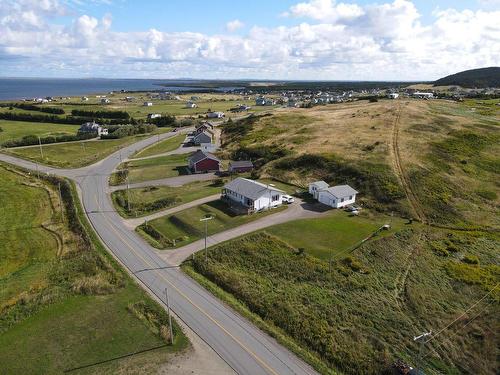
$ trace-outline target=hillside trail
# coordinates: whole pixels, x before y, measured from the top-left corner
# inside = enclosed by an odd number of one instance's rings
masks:
[[[402,186],[415,218],[423,224],[429,224],[424,212],[423,208],[420,204],[407,176],[402,163],[399,144],[400,121],[402,112],[402,104],[398,103],[397,113],[394,121],[391,142],[391,149],[393,163],[393,167]]]

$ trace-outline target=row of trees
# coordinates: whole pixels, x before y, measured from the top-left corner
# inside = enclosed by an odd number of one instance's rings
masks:
[[[0,107],[7,107],[12,110],[13,108],[17,108],[25,110],[35,111],[53,114],[63,114],[65,113],[63,109],[62,108],[50,107],[45,107],[32,104],[22,103],[1,103]]]
[[[43,144],[47,144],[63,142],[76,141],[88,139],[95,137],[95,134],[89,133],[81,133],[74,135],[70,134],[64,135],[39,137],[34,135],[28,135],[21,138],[17,139],[8,140],[2,143],[1,147],[14,147],[36,145],[40,143]]]
[[[130,117],[129,113],[125,111],[101,111],[81,110],[75,109],[71,111],[72,116],[87,117],[103,119],[124,119],[128,120]]]

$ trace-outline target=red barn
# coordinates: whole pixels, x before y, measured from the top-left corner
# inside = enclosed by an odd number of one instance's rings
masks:
[[[198,150],[192,155],[188,158],[189,168],[195,173],[218,172],[220,169],[220,160],[212,154],[201,150]]]

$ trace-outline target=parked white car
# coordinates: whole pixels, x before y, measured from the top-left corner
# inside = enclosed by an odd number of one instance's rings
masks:
[[[282,198],[282,203],[290,204],[294,202],[294,198],[292,196],[288,195],[283,195]]]

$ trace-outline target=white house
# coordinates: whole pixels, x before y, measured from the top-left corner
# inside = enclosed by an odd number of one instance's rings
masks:
[[[417,98],[426,99],[431,99],[435,96],[434,95],[433,93],[425,92],[417,92],[413,93],[413,96]]]
[[[102,98],[100,101],[101,104],[106,104],[110,103],[110,100],[106,98]]]
[[[319,190],[320,191],[329,188],[329,186],[326,182],[322,181],[315,181],[317,182],[310,183],[309,186],[309,193],[314,197],[312,198],[318,199]]]
[[[355,203],[356,196],[358,193],[357,191],[348,185],[337,185],[339,186],[330,187],[326,189],[320,190],[318,193],[318,201],[331,207],[339,208]]]
[[[225,185],[222,191],[222,199],[241,205],[247,208],[251,211],[258,211],[276,207],[282,204],[282,198],[285,193],[281,190],[276,188],[271,185],[267,185],[256,181],[244,178],[238,177]]]
[[[145,102],[144,101],[143,106],[147,106],[148,107],[153,105],[153,103],[151,102]]]
[[[107,128],[103,128],[102,126],[95,122],[88,122],[83,124],[82,124],[78,131],[80,133],[97,133],[98,136],[104,135],[108,135],[108,130]]]
[[[88,101],[89,99],[89,98],[84,96],[80,99],[83,101]]]
[[[197,104],[191,101],[188,101],[186,104],[186,108],[196,108],[197,106]]]
[[[399,96],[399,94],[397,93],[390,93],[387,95],[389,99],[397,99]]]
[[[147,118],[148,116],[148,120],[149,119],[161,118],[162,116],[161,114],[155,113],[150,113],[152,114],[148,114]]]
[[[225,116],[224,112],[208,112],[207,115],[208,118],[223,118]]]

